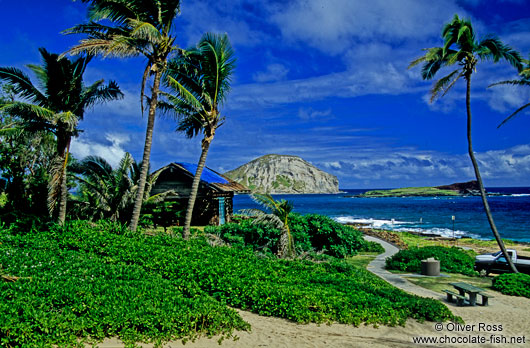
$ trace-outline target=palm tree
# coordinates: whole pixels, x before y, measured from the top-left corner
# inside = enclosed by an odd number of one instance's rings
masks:
[[[184,238],[189,238],[191,221],[195,202],[197,196],[201,175],[204,168],[209,148],[214,138],[216,130],[223,124],[225,119],[219,111],[219,107],[225,100],[230,88],[231,76],[235,67],[234,53],[227,34],[222,35],[206,33],[200,40],[196,47],[186,50],[176,59],[169,62],[166,81],[169,87],[173,89],[174,94],[165,94],[169,103],[161,105],[167,111],[174,112],[179,120],[177,130],[184,132],[187,137],[192,138],[202,132],[201,154],[193,181],[187,208],[183,234]]]
[[[68,193],[66,179],[66,169],[71,138],[78,135],[77,123],[84,118],[85,109],[95,104],[121,98],[123,95],[114,81],[110,81],[108,85],[104,85],[104,81],[100,80],[87,87],[83,82],[83,75],[87,65],[91,60],[90,56],[79,58],[73,61],[48,52],[43,48],[39,48],[43,61],[43,65],[27,65],[35,74],[42,90],[31,82],[30,78],[17,68],[0,68],[0,79],[13,87],[13,91],[22,101],[10,101],[4,104],[3,111],[23,120],[22,128],[26,131],[35,132],[43,131],[53,133],[56,138],[56,152],[49,183],[48,207],[51,213],[58,208],[57,220],[60,224],[64,223],[66,212],[66,202]]]
[[[510,80],[498,82],[490,85],[489,87],[500,85],[507,85],[526,86],[530,86],[530,60],[523,60],[527,66],[518,74],[522,77],[518,80]],[[526,108],[530,106],[530,103],[527,103],[519,108],[510,115],[499,124],[498,128],[500,127],[513,118]]]
[[[280,237],[278,248],[278,256],[283,258],[288,257],[293,257],[295,253],[293,238],[290,231],[288,215],[293,211],[293,204],[289,201],[283,200],[277,201],[269,194],[260,194],[256,193],[251,196],[255,202],[267,209],[270,213],[257,209],[247,209],[242,212],[245,214],[255,216],[254,223],[261,223],[269,225],[282,231],[282,235]]]
[[[125,153],[117,168],[113,169],[109,163],[101,157],[97,156],[88,156],[80,162],[72,165],[70,171],[75,174],[74,178],[81,183],[81,202],[85,207],[85,211],[94,219],[100,219],[107,218],[113,221],[118,221],[125,222],[125,218],[130,216],[138,188],[140,166],[129,153]],[[151,196],[150,193],[160,173],[156,172],[148,176],[146,187],[144,191],[144,204],[157,203],[165,199],[167,195],[175,192],[171,190]]]
[[[493,234],[501,250],[508,261],[513,272],[518,272],[508,255],[506,249],[494,223],[476,158],[473,151],[471,125],[472,127],[472,118],[470,102],[471,98],[471,78],[479,61],[491,60],[496,63],[502,59],[520,70],[521,64],[520,54],[504,44],[497,38],[490,36],[477,42],[473,26],[469,20],[461,19],[456,14],[452,21],[444,26],[442,33],[444,41],[444,46],[427,49],[425,55],[415,60],[410,64],[409,68],[424,62],[421,73],[424,80],[432,79],[440,68],[457,64],[460,66],[444,77],[436,81],[431,91],[431,102],[441,95],[445,95],[462,76],[466,82],[467,139],[468,143],[468,151],[479,187],[484,208]]]
[[[173,21],[180,10],[180,0],[81,0],[90,3],[88,14],[90,20],[89,24],[81,24],[65,31],[66,34],[85,34],[89,36],[68,51],[72,54],[87,53],[93,55],[100,55],[104,57],[133,57],[142,55],[148,59],[143,75],[141,89],[141,108],[143,113],[143,104],[145,85],[149,76],[153,76],[153,84],[149,101],[148,118],[139,184],[129,228],[136,231],[142,205],[146,181],[148,173],[154,126],[161,78],[167,66],[168,56],[178,48],[174,45],[175,38],[172,34]],[[110,22],[110,25],[100,24],[99,21]]]

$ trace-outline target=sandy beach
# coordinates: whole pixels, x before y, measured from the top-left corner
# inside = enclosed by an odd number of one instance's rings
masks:
[[[259,316],[250,312],[238,311],[243,318],[252,325],[252,332],[237,332],[238,341],[226,340],[219,345],[216,338],[209,339],[205,337],[200,338],[195,341],[184,344],[180,342],[170,342],[163,347],[184,347],[197,348],[230,347],[238,348],[251,347],[273,347],[281,348],[295,347],[299,348],[340,347],[409,347],[413,346],[436,347],[530,347],[530,319],[528,315],[530,311],[530,299],[508,296],[495,293],[495,297],[488,307],[458,307],[453,304],[447,304],[454,313],[464,319],[466,327],[458,326],[448,322],[444,323],[441,332],[435,329],[436,323],[430,322],[421,323],[409,319],[405,327],[393,327],[381,326],[377,328],[370,326],[354,327],[350,325],[334,324],[330,325],[298,324],[282,319]],[[413,339],[420,337],[431,337],[439,339],[459,340],[466,340],[479,337],[483,337],[487,342],[478,344],[450,343],[424,344],[414,343]],[[117,339],[109,339],[98,346],[107,348],[123,346]],[[511,337],[519,338],[523,344],[510,344]],[[501,339],[504,343],[504,338],[508,339],[505,344],[490,342],[490,340]],[[444,295],[437,298],[446,303]],[[143,347],[152,347],[146,343]],[[493,331],[495,324],[498,331]]]
[[[252,325],[251,332],[237,332],[238,341],[226,340],[219,346],[217,337],[211,338],[203,337],[183,345],[181,341],[167,343],[164,347],[172,348],[177,347],[205,348],[222,347],[242,348],[246,347],[303,348],[338,347],[409,347],[413,346],[432,347],[530,347],[530,299],[503,295],[497,292],[489,291],[494,297],[488,306],[460,307],[446,301],[445,294],[435,292],[412,284],[402,276],[390,273],[383,269],[384,259],[394,252],[393,247],[387,243],[382,242],[386,252],[380,255],[367,268],[401,289],[420,296],[433,298],[441,301],[447,305],[455,315],[460,316],[466,324],[424,322],[420,323],[409,319],[404,327],[372,326],[355,326],[339,324],[298,324],[287,320],[260,316],[249,312],[238,310],[243,319]],[[124,347],[117,339],[108,339],[98,346],[106,348]],[[417,341],[422,339],[432,341],[421,343]],[[153,345],[146,344],[141,347],[150,347]]]

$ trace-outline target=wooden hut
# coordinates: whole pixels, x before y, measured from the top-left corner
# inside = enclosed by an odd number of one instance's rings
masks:
[[[234,194],[250,193],[250,190],[244,186],[232,180],[209,168],[205,167],[202,173],[197,198],[192,219],[192,225],[220,225],[230,221],[233,213],[233,198]],[[159,174],[158,178],[150,194],[156,194],[169,190],[173,190],[176,194],[167,196],[166,200],[175,201],[179,203],[180,207],[186,209],[188,200],[190,195],[193,178],[197,169],[197,164],[173,162],[157,170]]]

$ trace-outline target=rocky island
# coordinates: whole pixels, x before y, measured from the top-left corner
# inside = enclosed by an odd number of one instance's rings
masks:
[[[424,197],[439,196],[452,196],[475,195],[479,195],[479,188],[477,180],[463,183],[456,183],[449,185],[430,187],[414,187],[385,190],[376,190],[368,191],[362,194],[355,197],[401,197],[420,196]]]
[[[282,194],[334,193],[339,193],[337,176],[324,172],[308,162],[297,156],[269,154],[258,158],[233,170],[225,173],[224,175],[233,180],[248,187],[252,192],[259,193]]]

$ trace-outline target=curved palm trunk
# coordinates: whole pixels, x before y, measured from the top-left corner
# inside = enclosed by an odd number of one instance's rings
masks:
[[[473,152],[471,130],[472,120],[470,102],[470,73],[465,76],[467,83],[466,98],[467,120],[467,130],[468,152],[471,159],[477,181],[479,185],[481,197],[490,227],[497,242],[512,271],[517,274],[518,272],[507,252],[504,244],[498,232],[492,216],[490,208],[487,200],[487,196],[484,188],[481,176],[476,159]]]
[[[68,136],[66,150],[63,157],[64,159],[62,171],[62,175],[60,187],[60,197],[58,215],[58,224],[63,225],[65,221],[67,204],[68,193],[67,182],[67,166],[70,146],[71,140],[71,136]]]
[[[194,206],[197,196],[202,172],[205,166],[206,159],[211,142],[214,137],[213,131],[210,136],[205,136],[202,142],[202,150],[201,154],[195,175],[193,181],[187,208],[183,233],[183,239],[189,239],[190,235],[190,229]]]
[[[157,102],[162,71],[158,67],[155,73],[151,99],[149,108],[148,121],[146,132],[145,142],[139,181],[137,195],[135,201],[129,228],[131,231],[136,231],[142,206],[145,187],[149,166],[150,155],[152,144],[152,139],[153,135]]]
[[[288,223],[288,216],[285,217],[284,225],[286,233],[287,243],[287,251],[286,256],[291,257],[295,256],[294,255],[294,244],[293,240]]]

